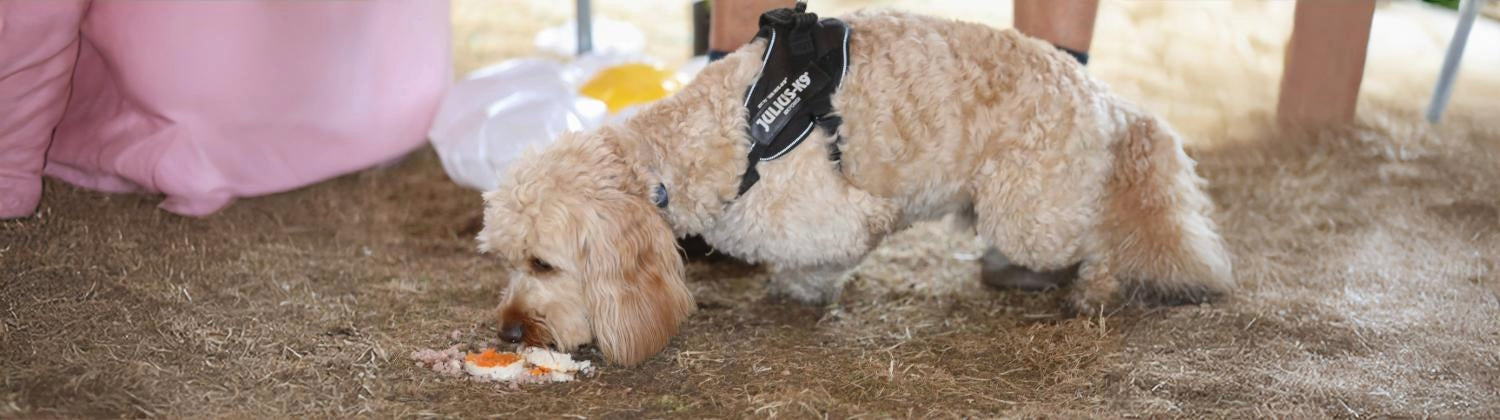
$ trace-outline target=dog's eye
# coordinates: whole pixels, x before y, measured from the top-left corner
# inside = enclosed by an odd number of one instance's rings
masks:
[[[538,274],[546,274],[556,270],[553,266],[538,258],[532,257],[527,264],[532,272]]]

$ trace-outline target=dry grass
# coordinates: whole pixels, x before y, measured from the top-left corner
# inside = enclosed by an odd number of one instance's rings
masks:
[[[810,308],[766,300],[761,270],[732,263],[691,264],[689,276],[701,308],[671,347],[639,369],[604,368],[596,379],[514,390],[441,377],[405,359],[412,349],[448,346],[455,328],[470,342],[494,335],[484,324],[504,281],[494,264],[472,252],[479,197],[450,183],[428,150],[392,167],[359,173],[298,191],[245,201],[207,219],[186,219],[158,211],[153,196],[99,194],[49,181],[40,216],[0,225],[0,417],[208,416],[255,417],[518,417],[966,416],[1069,417],[1095,416],[1500,417],[1500,140],[1497,32],[1491,21],[1477,31],[1449,120],[1435,128],[1418,117],[1439,51],[1403,54],[1389,46],[1404,39],[1430,46],[1445,43],[1443,17],[1400,4],[1381,10],[1358,124],[1320,132],[1284,132],[1269,128],[1280,50],[1289,3],[1105,3],[1094,71],[1121,92],[1163,113],[1197,141],[1190,148],[1210,186],[1243,288],[1230,302],[1075,319],[1058,316],[1058,296],[992,291],[979,286],[972,237],[936,222],[893,237],[862,267],[841,302],[830,308]],[[495,59],[464,39],[507,45],[501,14],[468,13],[457,22],[460,69]],[[1008,5],[973,12],[939,0],[921,5],[934,13],[964,12],[986,22],[1008,15]],[[544,17],[567,12],[565,6],[531,4]],[[506,30],[527,35],[545,19]],[[456,14],[475,9],[478,1],[459,1]]]

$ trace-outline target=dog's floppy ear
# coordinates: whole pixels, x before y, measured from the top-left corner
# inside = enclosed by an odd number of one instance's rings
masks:
[[[696,306],[684,282],[682,258],[678,252],[672,231],[664,219],[646,199],[615,191],[598,198],[594,212],[582,211],[588,219],[581,241],[584,283],[591,326],[596,344],[610,361],[629,366],[638,364],[663,349],[677,332],[679,325]]]

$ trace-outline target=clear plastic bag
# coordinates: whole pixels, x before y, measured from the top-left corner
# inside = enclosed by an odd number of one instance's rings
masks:
[[[534,59],[517,59],[476,71],[451,88],[440,107],[429,136],[449,177],[461,185],[480,190],[489,190],[498,187],[504,168],[520,156],[526,148],[545,143],[566,132],[591,129],[602,124],[607,112],[604,102],[577,95],[571,84],[563,79],[564,65],[550,60]]]
[[[514,59],[475,71],[449,89],[429,131],[429,137],[449,177],[457,183],[478,190],[492,190],[500,184],[506,168],[522,155],[527,148],[546,144],[566,132],[590,130],[628,117],[643,104],[627,107],[611,114],[605,102],[579,94],[580,88],[602,71],[631,63],[653,64],[651,60],[627,55],[587,55],[566,63],[543,59]],[[679,70],[673,82],[680,85],[691,75]],[[689,63],[685,68],[695,73],[702,63]]]

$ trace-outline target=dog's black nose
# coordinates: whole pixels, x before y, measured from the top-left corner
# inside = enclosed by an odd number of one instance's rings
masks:
[[[524,334],[524,325],[520,322],[506,323],[501,329],[500,336],[504,341],[511,343],[518,343],[522,341]]]

